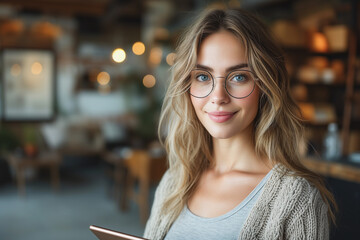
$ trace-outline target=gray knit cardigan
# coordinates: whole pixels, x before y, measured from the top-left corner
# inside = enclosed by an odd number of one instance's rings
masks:
[[[319,191],[306,180],[303,178],[285,174],[284,168],[280,168],[278,164],[265,184],[263,191],[249,215],[241,231],[239,239],[267,239],[312,239],[329,239],[329,227],[327,214],[328,210],[327,206],[323,201]],[[175,180],[168,170],[163,177],[156,191],[150,217],[145,228],[144,237],[153,240],[163,240],[173,222],[170,221],[171,217],[171,213],[167,215],[160,215],[160,210],[166,196],[172,191]],[[191,239],[191,236],[188,237],[184,236],[184,239]]]

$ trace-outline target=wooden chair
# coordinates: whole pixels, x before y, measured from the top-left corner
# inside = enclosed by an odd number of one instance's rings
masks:
[[[152,183],[155,183],[159,181],[166,170],[166,156],[158,157],[151,157],[147,150],[133,150],[129,157],[126,158],[124,162],[125,166],[128,170],[125,186],[125,198],[123,198],[126,202],[120,205],[127,207],[127,203],[129,199],[134,200],[138,204],[140,211],[140,215],[141,221],[145,224],[149,216],[149,189]],[[135,191],[136,182],[138,185],[138,191]]]
[[[114,182],[114,185],[112,189],[111,194],[114,195],[116,201],[119,205],[120,210],[126,210],[127,208],[126,204],[127,202],[125,198],[126,196],[125,192],[128,190],[125,188],[127,177],[126,179],[127,173],[127,169],[125,166],[124,161],[125,161],[123,157],[119,155],[119,154],[112,151],[104,151],[102,155],[102,157],[111,167],[112,168],[107,169],[106,174],[112,178]]]
[[[19,195],[25,195],[26,178],[24,174],[25,170],[29,168],[47,168],[50,170],[51,178],[51,182],[54,189],[57,190],[59,187],[60,183],[59,170],[59,166],[61,162],[61,156],[55,152],[44,152],[35,157],[17,156],[12,154],[7,156],[8,161],[10,166],[14,169]]]

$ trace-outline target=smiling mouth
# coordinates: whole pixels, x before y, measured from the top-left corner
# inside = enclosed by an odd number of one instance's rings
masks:
[[[211,120],[217,123],[222,123],[227,121],[231,119],[237,112],[208,112],[208,115]]]

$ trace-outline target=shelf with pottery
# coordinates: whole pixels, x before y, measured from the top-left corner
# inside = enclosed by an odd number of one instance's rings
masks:
[[[296,68],[292,73],[292,92],[293,96],[297,101],[300,108],[307,127],[311,133],[312,138],[312,142],[316,148],[320,149],[323,136],[325,132],[326,126],[332,123],[336,123],[342,132],[343,154],[346,155],[353,152],[353,148],[348,147],[355,144],[352,139],[360,136],[359,128],[360,112],[359,103],[360,105],[360,93],[359,89],[360,81],[360,61],[357,60],[356,51],[357,45],[356,37],[350,29],[343,31],[348,33],[341,38],[348,40],[343,40],[341,46],[331,49],[331,44],[323,49],[318,49],[318,54],[310,51],[305,52],[302,62],[297,62]],[[359,150],[357,146],[355,150]]]

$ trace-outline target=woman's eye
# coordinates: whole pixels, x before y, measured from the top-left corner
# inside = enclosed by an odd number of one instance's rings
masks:
[[[197,80],[202,81],[208,81],[209,80],[209,76],[205,75],[206,74],[202,74],[197,76]]]
[[[241,82],[246,80],[246,77],[243,75],[235,75],[233,78],[234,81],[237,82]]]

